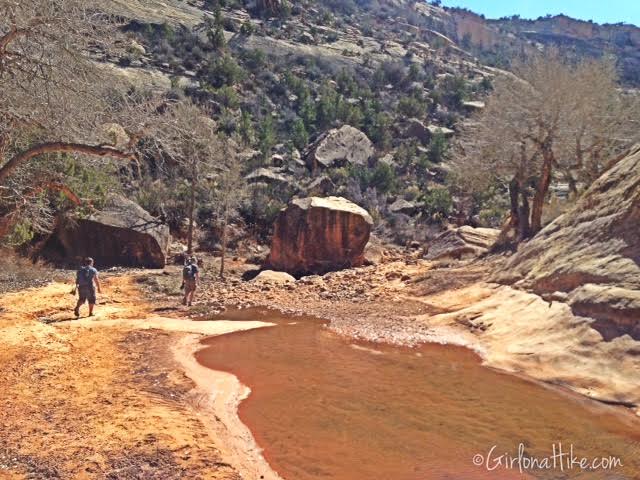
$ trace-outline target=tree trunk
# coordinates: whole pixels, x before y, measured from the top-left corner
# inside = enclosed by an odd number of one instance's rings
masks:
[[[521,199],[521,203],[518,207],[518,223],[517,242],[520,243],[530,237],[531,231],[529,220],[530,212],[529,202],[526,191],[522,190],[520,193]]]
[[[194,227],[195,205],[195,191],[196,187],[193,181],[191,183],[191,187],[188,211],[188,223],[187,242],[188,240],[187,252],[190,256],[193,252],[193,239]]]
[[[228,215],[228,206],[227,202],[225,202],[222,231],[221,246],[221,262],[219,275],[221,279],[224,279],[225,268],[225,264],[227,241],[227,237]]]
[[[544,207],[544,203],[548,192],[551,181],[553,164],[553,155],[549,152],[544,152],[543,157],[543,162],[541,174],[537,184],[536,191],[534,196],[531,217],[531,234],[534,235],[542,229],[542,216]]]
[[[519,196],[520,190],[519,183],[515,177],[514,177],[509,184],[510,206],[510,213],[509,228],[515,229],[517,233],[519,229]]]
[[[106,146],[94,146],[81,144],[58,142],[51,142],[37,145],[12,157],[10,160],[0,167],[0,185],[14,172],[16,168],[34,158],[44,154],[59,153],[82,153],[93,156],[135,160],[131,154]]]
[[[569,175],[567,180],[569,189],[569,195],[573,198],[577,198],[578,195],[577,182],[573,177],[572,175]]]

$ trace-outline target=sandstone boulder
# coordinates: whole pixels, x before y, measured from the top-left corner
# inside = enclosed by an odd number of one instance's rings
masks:
[[[348,164],[365,165],[374,153],[374,148],[373,144],[365,134],[359,130],[349,125],[346,125],[338,129],[333,129],[323,134],[312,144],[308,148],[306,152],[307,165],[312,169],[338,167]]]
[[[435,135],[442,135],[446,138],[452,137],[455,133],[455,131],[445,127],[434,125],[426,125],[418,119],[412,118],[407,121],[403,134],[404,138],[414,138],[418,140],[424,145],[428,144]]]
[[[496,229],[486,228],[475,228],[467,225],[448,230],[439,235],[429,246],[426,258],[429,259],[454,258],[459,259],[469,257],[476,257],[488,251],[496,241],[499,235],[500,231]]]
[[[311,181],[305,189],[307,195],[312,196],[322,196],[326,195],[335,189],[335,185],[329,176],[323,175],[318,177]]]
[[[446,138],[452,137],[455,133],[455,131],[451,129],[444,127],[433,125],[429,125],[427,128],[431,136],[438,135],[438,134],[442,135]]]
[[[431,137],[431,133],[427,127],[423,122],[418,119],[412,118],[407,122],[407,126],[404,132],[405,138],[414,138],[419,140],[424,144],[428,143]]]
[[[245,178],[249,184],[259,183],[263,183],[271,186],[275,186],[297,188],[295,180],[293,177],[283,172],[282,168],[259,168],[248,174]]]
[[[259,273],[253,280],[254,283],[263,283],[282,284],[286,284],[295,283],[296,279],[291,275],[285,272],[279,272],[271,270],[266,270]]]
[[[371,217],[365,210],[344,198],[336,197],[310,197],[291,201],[290,205],[281,211],[275,223],[275,228],[269,257],[266,263],[269,269],[288,272],[294,275],[323,274],[328,272],[361,265],[364,263],[364,249],[369,239],[373,221]]]
[[[414,202],[410,202],[402,198],[399,198],[389,206],[389,211],[392,213],[402,213],[410,216],[415,214],[418,209],[418,205]]]
[[[107,201],[103,210],[85,219],[79,219],[71,224],[66,224],[57,228],[44,247],[43,255],[57,261],[76,262],[83,257],[90,256],[94,258],[98,267],[123,266],[153,268],[164,268],[170,240],[169,227],[153,217],[145,210],[134,202],[119,195],[113,195]]]
[[[495,276],[495,280],[542,294],[564,292],[575,314],[596,319],[593,325],[607,340],[625,333],[640,340],[640,197],[640,144],[625,157],[603,174],[582,196],[575,206],[554,221],[518,250]]]
[[[479,101],[465,101],[463,102],[462,103],[462,107],[469,111],[480,111],[484,109],[485,107],[485,102]]]

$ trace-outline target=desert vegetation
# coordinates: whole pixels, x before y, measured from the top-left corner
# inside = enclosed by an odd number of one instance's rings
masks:
[[[473,37],[458,38],[450,24],[420,9],[375,2],[260,2],[208,1],[198,5],[193,23],[150,22],[120,14],[117,4],[75,0],[2,3],[0,71],[2,82],[0,204],[3,243],[27,245],[47,236],[59,223],[97,211],[108,192],[122,192],[170,225],[174,234],[185,239],[190,253],[199,242],[221,251],[223,225],[232,224],[234,246],[241,239],[267,242],[276,213],[293,197],[311,194],[322,184],[322,194],[345,196],[375,214],[377,234],[401,243],[424,239],[451,223],[505,228],[505,236],[519,242],[538,232],[556,209],[544,209],[561,183],[574,199],[603,171],[609,158],[623,152],[636,139],[637,97],[619,86],[618,64],[611,59],[581,58],[556,50],[509,57],[508,72],[495,72],[467,61],[466,53],[452,47],[455,40],[472,49]],[[344,124],[359,130],[372,142],[373,152],[365,162],[335,164],[322,171],[309,171],[309,159],[314,142]],[[161,75],[170,82],[163,87],[131,80],[143,71]],[[220,201],[231,171],[237,198]],[[392,13],[405,21],[387,26],[382,20]],[[309,56],[300,45],[317,52]]]

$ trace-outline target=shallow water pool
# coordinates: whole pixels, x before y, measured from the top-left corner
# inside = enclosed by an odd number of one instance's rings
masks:
[[[350,341],[329,331],[324,322],[254,309],[225,313],[224,318],[235,320],[258,320],[274,322],[277,326],[206,339],[207,348],[197,354],[197,360],[208,368],[231,372],[252,389],[252,395],[240,405],[239,417],[250,428],[270,465],[286,480],[394,480],[572,478],[607,480],[640,478],[640,423],[630,414],[613,407],[600,405],[560,390],[483,367],[475,353],[462,348],[432,344],[413,349]],[[598,469],[583,469],[574,462],[583,459],[599,461]],[[617,467],[604,469],[602,457]]]

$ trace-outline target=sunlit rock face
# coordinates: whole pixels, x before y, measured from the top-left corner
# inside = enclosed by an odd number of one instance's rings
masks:
[[[543,295],[554,295],[564,298],[576,314],[595,319],[593,326],[600,331],[606,340],[626,334],[640,340],[640,146],[636,146],[629,154],[601,176],[583,195],[573,208],[550,224],[531,240],[522,246],[497,276],[502,283],[511,283]]]
[[[364,250],[370,236],[373,220],[366,210],[340,197],[311,197],[293,200],[289,206],[281,211],[276,221],[270,254],[266,265],[273,270],[284,271],[294,275],[319,274],[362,265],[364,261]]]
[[[87,218],[77,220],[71,224],[59,226],[44,247],[43,255],[59,263],[76,264],[84,257],[90,256],[94,258],[98,267],[124,266],[154,268],[164,268],[170,236],[169,227],[151,215],[137,204],[119,195],[113,195],[107,201],[103,209]]]

